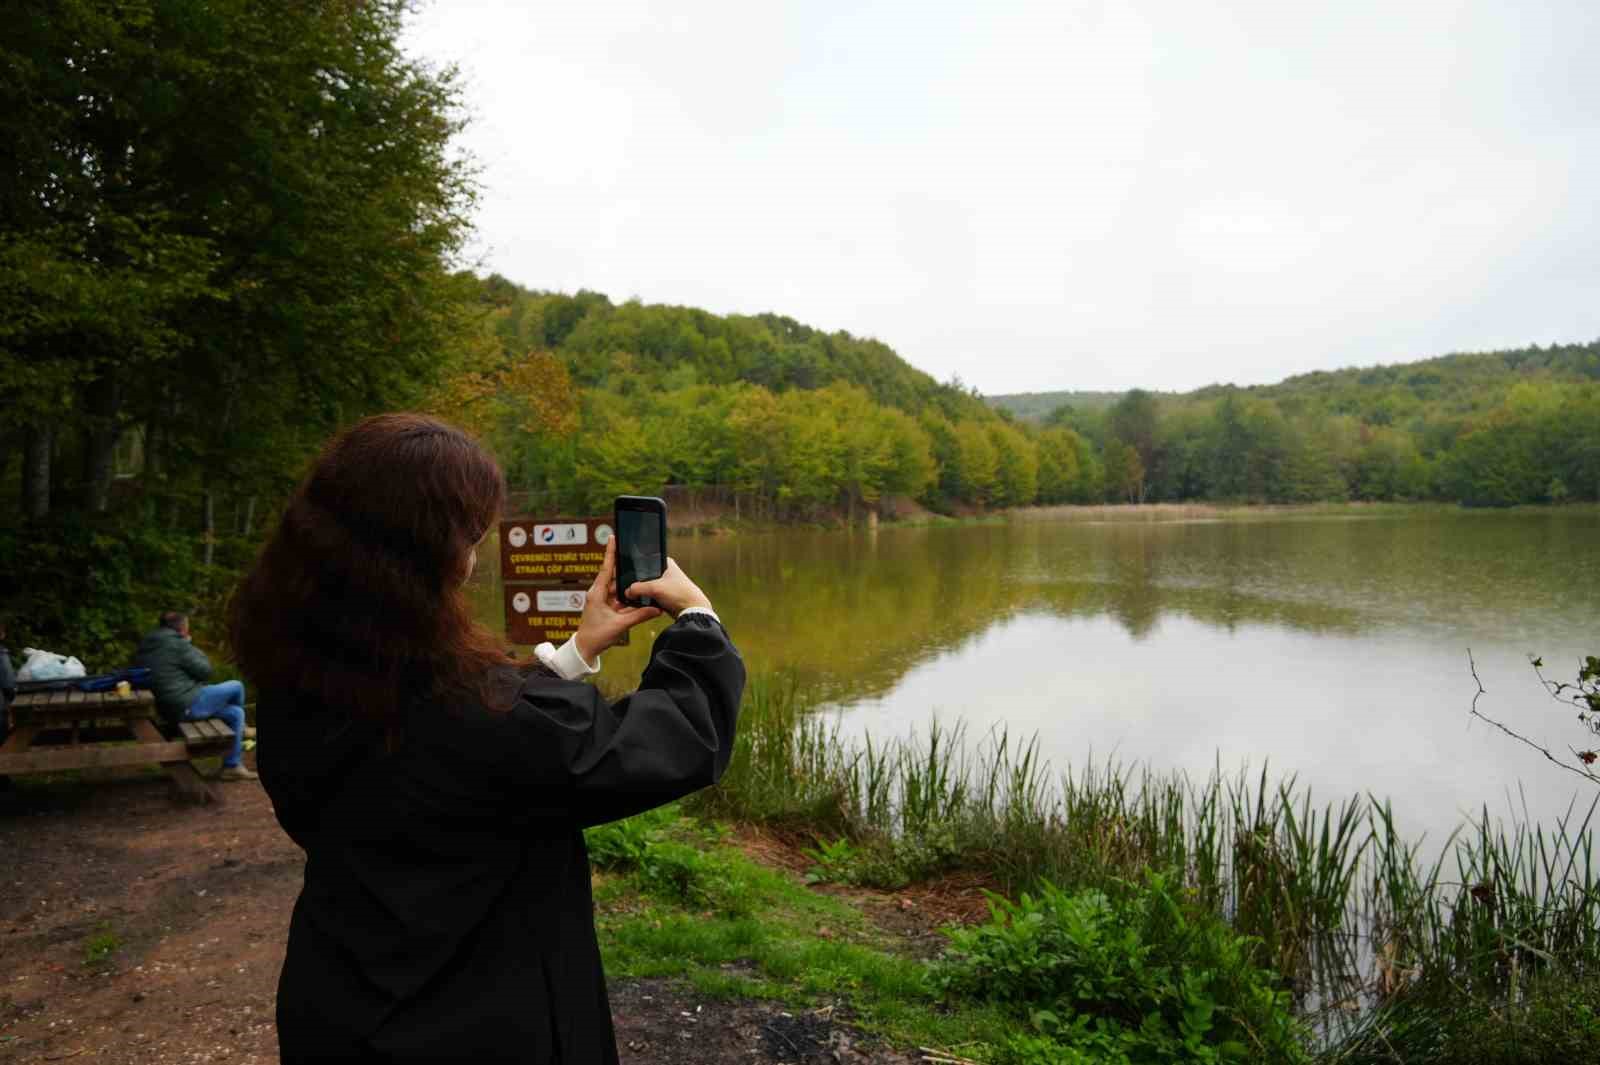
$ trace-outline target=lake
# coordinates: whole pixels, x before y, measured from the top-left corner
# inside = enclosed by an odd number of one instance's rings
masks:
[[[1487,692],[1479,708],[1560,752],[1584,740],[1573,713],[1548,699],[1528,663],[1528,653],[1542,654],[1552,678],[1572,680],[1579,655],[1600,653],[1600,510],[1567,508],[1504,512],[1353,507],[1332,512],[1249,512],[1217,520],[1125,521],[1035,520],[839,532],[803,531],[674,538],[671,552],[710,595],[753,670],[791,670],[850,734],[903,735],[933,719],[965,722],[970,741],[997,727],[1034,736],[1057,771],[1108,759],[1198,775],[1268,765],[1274,774],[1293,774],[1322,801],[1363,793],[1392,800],[1401,830],[1437,840],[1485,806],[1497,816],[1522,807],[1548,825],[1577,797],[1586,806],[1600,790],[1550,766],[1541,756],[1467,715],[1476,687],[1467,664],[1470,647]],[[606,673],[636,676],[648,652],[649,634],[637,633],[634,645],[607,653]],[[483,596],[486,620],[499,603]]]

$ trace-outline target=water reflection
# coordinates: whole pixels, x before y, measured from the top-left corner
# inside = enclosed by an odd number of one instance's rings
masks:
[[[753,669],[788,669],[847,713],[848,727],[900,734],[935,711],[966,717],[974,730],[1001,723],[1039,736],[1058,767],[1092,750],[1199,772],[1267,759],[1332,794],[1367,790],[1425,807],[1428,827],[1453,827],[1460,811],[1527,782],[1540,806],[1561,805],[1571,790],[1503,739],[1464,723],[1473,684],[1465,671],[1465,648],[1472,646],[1492,695],[1486,708],[1543,730],[1564,749],[1561,724],[1526,670],[1525,651],[1559,663],[1594,650],[1600,591],[1600,515],[1592,509],[1503,514],[1421,511],[1409,515],[1135,524],[1007,523],[846,533],[810,532],[677,539],[672,551],[712,594]],[[647,637],[607,655],[607,671],[637,672],[649,649]]]
[[[1569,517],[1557,513],[1526,515],[1427,514],[1409,518],[1115,524],[1017,523],[840,533],[810,532],[679,539],[673,552],[710,587],[753,663],[796,670],[840,698],[882,694],[912,667],[962,645],[1019,611],[1047,611],[1063,616],[1108,615],[1136,640],[1146,638],[1165,617],[1189,617],[1230,632],[1255,623],[1319,633],[1350,633],[1385,628],[1466,632],[1528,644],[1565,628],[1589,625],[1600,566],[1596,548],[1600,524],[1590,511]]]

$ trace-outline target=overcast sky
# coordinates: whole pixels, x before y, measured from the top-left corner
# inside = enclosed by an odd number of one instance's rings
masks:
[[[820,328],[876,337],[943,381],[955,374],[986,393],[1054,389],[1191,388],[1217,381],[1263,383],[1308,370],[1600,336],[1600,4],[1592,0],[1315,0],[968,2],[436,0],[415,20],[408,41],[417,55],[460,64],[473,123],[462,142],[483,168],[474,254],[482,266],[531,287],[698,306],[720,313],[776,311]]]

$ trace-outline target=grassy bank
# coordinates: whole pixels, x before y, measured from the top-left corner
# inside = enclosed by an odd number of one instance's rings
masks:
[[[805,695],[779,677],[752,682],[734,763],[721,784],[697,797],[689,810],[708,821],[764,824],[810,847],[812,879],[862,887],[901,888],[960,871],[979,875],[1022,909],[999,909],[992,931],[1000,943],[1009,928],[1078,928],[1091,919],[1142,930],[1139,951],[1168,957],[1172,973],[1195,967],[1194,950],[1207,955],[1211,969],[1238,967],[1234,990],[1253,986],[1258,969],[1273,974],[1255,995],[1282,994],[1304,1041],[1329,1061],[1541,1061],[1543,1057],[1472,1056],[1479,1028],[1516,1033],[1518,1046],[1547,1052],[1570,1033],[1600,1024],[1584,996],[1600,979],[1600,870],[1594,864],[1595,809],[1578,810],[1554,827],[1514,823],[1502,828],[1485,813],[1433,855],[1411,846],[1389,807],[1360,796],[1320,804],[1290,779],[1217,772],[1201,781],[1108,763],[1055,774],[1032,746],[1000,733],[976,739],[947,728],[897,741],[847,744],[823,719],[808,715]],[[1067,1018],[1095,1015],[1060,989],[1084,951],[1040,942],[1007,945],[1003,971],[1028,974],[1013,991],[972,1000],[1007,1013],[1044,1046],[1040,1060],[1055,1060],[1084,1041],[1061,1028]],[[1248,1025],[1258,1035],[1275,1023],[1270,1007]],[[992,978],[977,984],[946,981],[946,991],[1004,984]],[[1150,915],[1177,914],[1169,928]],[[1149,1060],[1231,1060],[1159,1056]]]
[[[597,923],[610,979],[670,976],[684,979],[703,995],[776,1000],[791,1008],[837,1012],[895,1048],[916,1048],[928,1061],[1053,1065],[1065,1061],[1127,1061],[1128,1057],[1064,1057],[1075,1041],[1109,1051],[1141,1050],[1136,1060],[1307,1061],[1286,997],[1270,988],[1270,975],[1249,961],[1246,942],[1215,922],[1186,916],[1159,882],[1115,896],[1049,891],[1015,905],[996,900],[997,919],[969,929],[952,929],[943,957],[929,959],[924,945],[874,918],[860,899],[812,891],[793,875],[752,860],[719,830],[670,808],[588,832],[596,883]],[[1075,997],[1095,1000],[1086,1040],[1072,1037],[1073,1017],[1027,1007],[1040,989],[1069,982]],[[1071,950],[1093,957],[1099,977],[1086,982],[1054,960]],[[1175,964],[1212,965],[1207,977],[1182,980],[1183,997],[1166,995]],[[1214,1056],[1184,1054],[1184,1042],[1232,1047]]]

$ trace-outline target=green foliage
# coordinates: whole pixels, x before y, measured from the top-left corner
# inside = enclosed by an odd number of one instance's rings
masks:
[[[115,4],[30,1],[10,6],[0,52],[0,135],[8,149],[0,188],[0,408],[0,475],[21,491],[21,506],[0,507],[0,522],[38,557],[29,563],[83,563],[110,568],[101,588],[84,587],[75,575],[55,596],[31,592],[9,607],[17,624],[47,646],[100,648],[128,628],[120,613],[148,611],[154,599],[110,602],[145,580],[121,570],[145,565],[107,546],[84,554],[78,524],[116,513],[99,534],[165,543],[212,566],[209,580],[190,580],[175,559],[159,559],[154,571],[168,579],[161,605],[222,593],[228,555],[246,551],[300,469],[330,431],[364,414],[413,403],[467,348],[476,280],[449,272],[473,195],[470,170],[447,147],[460,122],[454,76],[408,59],[398,45],[407,0],[265,6],[240,0],[180,0]]]
[[[67,514],[52,521],[19,528],[0,526],[0,557],[14,560],[0,571],[0,593],[12,647],[37,646],[80,657],[91,671],[107,671],[127,665],[138,636],[153,627],[161,610],[193,610],[207,588],[190,543],[157,527],[111,515],[104,518]],[[196,626],[202,639],[210,636],[199,619]]]
[[[506,387],[475,416],[509,471],[514,487],[558,508],[599,506],[619,491],[655,491],[669,485],[733,500],[753,516],[806,520],[837,514],[851,520],[893,496],[919,498],[934,504],[1027,505],[1040,499],[1041,454],[1033,433],[1006,423],[958,383],[938,384],[879,343],[842,333],[824,334],[776,315],[718,317],[691,308],[613,303],[599,295],[527,292],[496,276],[481,283],[488,331],[497,349],[462,374],[481,380],[503,380],[529,359],[555,357],[582,391],[580,421],[573,434],[560,440],[529,431],[516,412],[518,388]],[[1049,489],[1063,498],[1089,494],[1081,483],[1086,464],[1076,451],[1063,463],[1057,439]]]
[[[1151,468],[1156,457],[1159,412],[1153,395],[1140,389],[1133,389],[1120,398],[1107,412],[1106,426],[1111,437],[1137,452],[1140,468]]]
[[[1001,1003],[1030,1023],[1035,1033],[1013,1042],[1013,1053],[1023,1060],[1126,1063],[1308,1061],[1301,1031],[1291,1017],[1289,995],[1278,987],[1276,974],[1256,964],[1257,943],[1230,930],[1218,919],[1179,899],[1166,877],[1153,875],[1137,886],[1124,884],[1113,894],[1091,891],[1068,893],[1046,882],[1014,903],[991,894],[991,919],[981,926],[945,930],[951,942],[945,960],[931,972],[930,980],[941,992]]]
[[[108,923],[101,923],[93,934],[86,938],[83,945],[84,965],[91,968],[98,968],[108,965],[115,953],[123,947],[123,940]]]
[[[1325,1050],[1321,1059],[1329,1065],[1537,1065],[1600,1062],[1600,977],[1592,972],[1583,977],[1565,973],[1534,976],[1507,998],[1462,992],[1459,982],[1443,980],[1433,981],[1408,989],[1404,995],[1374,1011],[1356,1031]]]
[[[874,836],[857,843],[843,836],[831,842],[823,840],[803,852],[816,863],[806,873],[807,882],[830,882],[891,890],[898,890],[914,883],[923,882],[958,865],[963,855],[953,826],[930,826],[914,834]]]
[[[711,492],[756,517],[809,520],[836,515],[851,520],[889,496],[912,496],[935,508],[1027,506],[1032,504],[1209,500],[1268,502],[1447,499],[1479,504],[1595,499],[1600,484],[1600,345],[1441,359],[1405,367],[1311,375],[1264,388],[1215,387],[1189,393],[1072,394],[1042,418],[1044,397],[999,397],[993,410],[957,382],[937,384],[876,341],[822,333],[778,316],[717,316],[689,308],[611,302],[601,295],[529,292],[494,276],[480,286],[498,374],[531,359],[558,358],[584,394],[582,424],[573,438],[528,434],[519,419],[503,417],[486,429],[520,489],[555,507],[596,507],[619,490]]]
[[[804,849],[803,853],[815,863],[806,873],[805,878],[808,883],[828,882],[847,883],[852,882],[854,869],[859,858],[858,851],[848,838],[841,837],[831,842],[820,840],[816,846]]]
[[[685,828],[675,806],[668,806],[588,829],[584,834],[592,865],[608,871],[628,874],[635,887],[648,895],[683,906],[714,909],[726,913],[743,913],[746,907],[724,856],[708,852],[674,836]]]
[[[599,825],[585,830],[585,840],[591,863],[597,868],[616,871],[627,871],[638,867],[652,844],[666,838],[665,831],[677,818],[673,807],[663,807],[628,818]]]
[[[1133,392],[1087,402],[1070,393],[991,397],[990,402],[1049,428],[1069,427],[1093,442],[1108,469],[1107,497],[1132,499],[1127,457],[1116,450],[1118,443],[1138,451],[1153,501],[1240,500],[1275,502],[1437,499],[1487,506],[1600,499],[1600,343],[1446,357],[1405,365],[1313,373],[1262,387],[1217,386],[1182,395]],[[1065,405],[1049,410],[1052,397]]]
[[[647,847],[634,878],[644,891],[657,897],[694,907],[713,907],[726,912],[739,912],[743,906],[723,863],[685,843],[673,841],[664,841]]]

